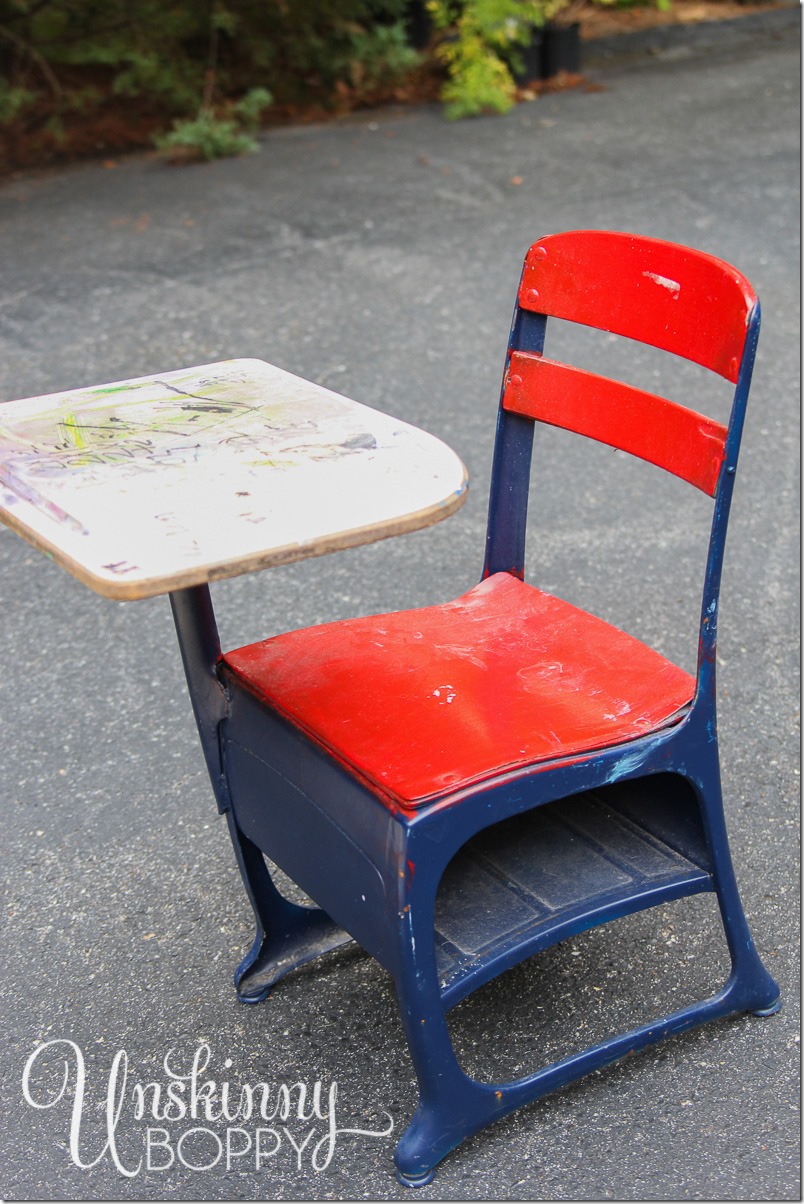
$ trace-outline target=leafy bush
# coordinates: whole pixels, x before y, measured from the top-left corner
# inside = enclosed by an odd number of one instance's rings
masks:
[[[427,0],[435,28],[448,34],[435,51],[447,68],[449,77],[442,91],[446,117],[453,119],[489,111],[503,113],[514,105],[516,89],[507,61],[512,49],[529,41],[533,27],[543,25],[549,14],[548,9],[560,4],[563,0],[464,0]]]
[[[209,111],[203,111],[194,119],[187,119],[175,122],[174,127],[169,133],[155,136],[155,145],[172,160],[183,158],[198,158],[207,160],[256,152],[260,148],[256,138],[244,132],[235,120],[219,118]]]
[[[235,122],[225,135],[241,146],[243,114],[219,113],[220,106],[241,95],[253,96],[255,89],[269,90],[279,105],[318,103],[343,107],[345,87],[350,104],[378,98],[417,63],[417,56],[406,44],[402,22],[406,0],[245,0],[53,0],[0,0],[0,97],[0,120],[14,120],[29,111],[39,123],[69,112],[73,92],[96,84],[105,96],[132,98],[169,118],[187,118],[195,129],[189,132],[208,148],[224,133],[215,123]]]
[[[549,22],[568,22],[574,19],[585,0],[426,0],[435,27],[443,36],[435,52],[447,68],[448,78],[442,90],[446,117],[453,119],[488,112],[505,113],[515,104],[516,88],[510,68],[519,66],[520,56],[519,49],[530,43],[534,31]],[[599,4],[614,4],[618,0],[591,0]],[[655,0],[660,7],[671,0]]]
[[[237,104],[228,107],[231,116],[223,116],[203,107],[195,118],[176,121],[171,131],[155,138],[156,147],[170,159],[200,159],[208,161],[219,158],[258,152],[259,144],[255,136],[263,110],[271,104],[271,94],[264,88],[251,89]]]
[[[516,88],[510,72],[507,66],[474,31],[463,31],[457,40],[443,45],[439,55],[447,65],[449,76],[442,90],[441,97],[445,104],[445,116],[452,120],[485,112],[506,113],[514,104]]]
[[[332,65],[340,79],[347,80],[357,99],[369,98],[390,81],[398,79],[416,68],[421,63],[421,55],[408,45],[405,29],[401,21],[368,29],[355,27],[344,50],[342,59],[334,61]]]
[[[9,86],[5,81],[0,80],[0,125],[11,123],[34,99],[35,93],[25,88]]]
[[[201,98],[197,70],[186,50],[195,38],[203,40],[209,19],[208,7],[199,3],[165,5],[158,0],[80,0],[0,0],[0,69],[13,86],[43,90],[44,84],[60,104],[64,99],[63,76],[72,76],[74,68],[96,68],[112,77],[114,91],[124,95],[153,94],[175,112],[189,109]]]

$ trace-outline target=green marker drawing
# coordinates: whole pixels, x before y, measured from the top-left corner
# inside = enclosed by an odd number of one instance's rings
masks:
[[[71,438],[76,448],[83,449],[86,445],[79,426],[74,414],[66,414],[63,419],[62,426],[69,438]]]

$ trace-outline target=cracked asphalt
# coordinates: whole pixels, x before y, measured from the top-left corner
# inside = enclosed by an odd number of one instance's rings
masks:
[[[455,447],[470,469],[470,500],[455,517],[427,531],[215,586],[225,645],[336,617],[427,604],[460,594],[479,578],[499,374],[522,256],[538,235],[584,226],[631,230],[696,246],[736,264],[759,291],[764,319],[726,556],[719,643],[720,729],[726,808],[737,872],[756,942],[784,992],[780,1015],[717,1023],[630,1058],[522,1110],[467,1142],[445,1161],[421,1200],[799,1200],[798,604],[800,16],[794,6],[736,21],[601,44],[587,55],[589,87],[546,96],[501,117],[446,124],[437,108],[390,110],[266,133],[257,157],[171,170],[146,155],[15,176],[1,183],[0,398],[17,398],[234,357],[258,356],[428,429]],[[2,855],[5,926],[0,951],[0,1057],[3,1066],[0,1197],[9,1200],[411,1199],[393,1177],[393,1147],[415,1105],[415,1088],[388,975],[353,946],[300,970],[256,1008],[237,1004],[230,974],[251,940],[250,915],[204,770],[165,598],[119,604],[95,596],[5,528],[0,533],[3,675]],[[708,503],[673,480],[587,442],[547,431],[536,448],[527,577],[603,614],[687,666],[691,663]],[[710,899],[699,896],[566,941],[455,1008],[451,1025],[463,1060],[475,1073],[517,1073],[723,981],[725,958]],[[261,1132],[240,1113],[179,1122],[165,1107],[166,1084],[194,1072],[200,1084],[269,1085],[276,1111]],[[645,383],[717,410],[723,396],[694,369],[678,372],[646,352],[638,361]],[[614,369],[616,346],[568,332],[565,351]],[[307,1109],[282,1109],[282,1083],[308,1089]],[[122,1102],[112,1143],[105,1108],[110,1079]]]

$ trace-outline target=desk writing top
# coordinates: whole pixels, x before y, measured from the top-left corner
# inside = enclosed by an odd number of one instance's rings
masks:
[[[460,460],[444,443],[423,431],[258,360],[234,360],[90,388],[0,404],[0,519],[96,591],[119,600],[145,597],[365,543],[430,525],[454,512],[465,500],[466,472]]]

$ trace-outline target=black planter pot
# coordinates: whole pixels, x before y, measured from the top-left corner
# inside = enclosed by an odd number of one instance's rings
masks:
[[[426,6],[425,0],[408,0],[404,13],[404,21],[408,43],[417,50],[424,50],[428,45],[433,33],[432,18]]]
[[[546,24],[543,30],[542,43],[542,78],[550,78],[562,71],[572,74],[579,74],[581,67],[581,53],[580,24],[576,23],[566,26]]]
[[[533,29],[530,42],[525,46],[517,47],[516,57],[511,59],[510,68],[515,83],[522,88],[532,81],[544,78],[543,73],[543,33],[541,29]]]

